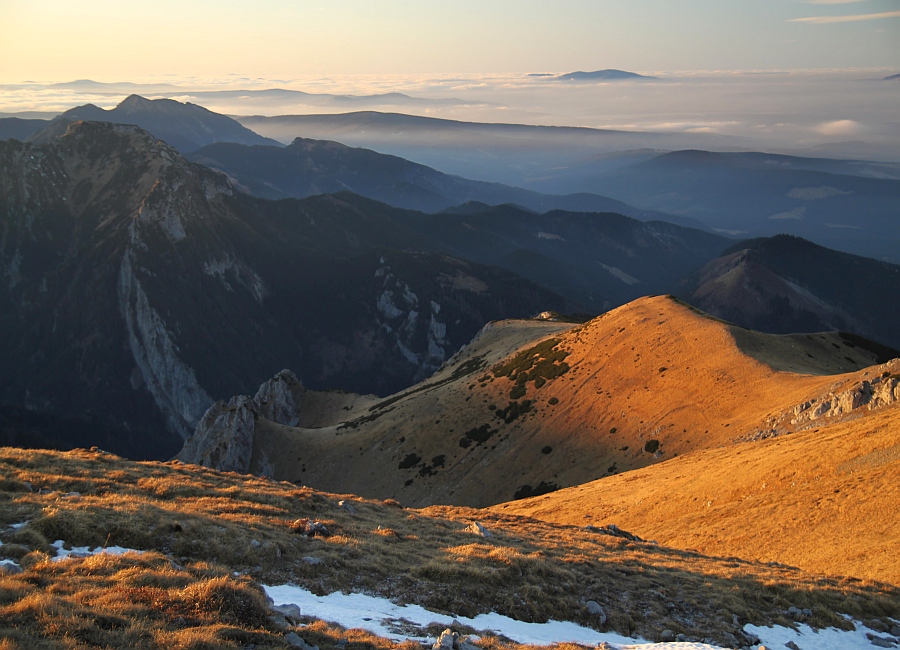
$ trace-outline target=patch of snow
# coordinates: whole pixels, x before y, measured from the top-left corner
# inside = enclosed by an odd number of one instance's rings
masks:
[[[494,613],[479,615],[473,618],[451,616],[434,612],[417,605],[397,605],[384,598],[352,593],[348,594],[337,592],[324,596],[318,596],[303,588],[291,585],[262,586],[276,605],[293,604],[299,606],[304,615],[339,624],[347,628],[361,628],[383,637],[398,641],[410,640],[425,641],[425,637],[403,633],[395,623],[400,621],[423,627],[434,622],[446,627],[455,623],[472,627],[477,630],[498,633],[522,644],[549,645],[554,643],[569,642],[592,646],[606,641],[619,650],[715,650],[719,647],[700,643],[650,643],[612,633],[604,633],[569,622],[552,620],[545,623],[532,623],[520,621]]]
[[[743,627],[745,631],[754,635],[759,638],[760,644],[770,648],[783,648],[787,643],[792,642],[802,650],[870,650],[874,647],[866,634],[881,637],[889,636],[870,629],[858,621],[852,621],[856,629],[851,631],[845,631],[834,628],[815,630],[805,624],[797,624],[797,630],[781,626],[761,627],[748,624]]]
[[[0,560],[0,567],[19,567],[19,564],[13,560],[9,559],[3,559],[5,560]]]
[[[18,530],[22,528],[28,524],[29,522],[25,521],[27,522],[16,523],[18,524],[12,524],[10,527],[15,530]]]
[[[58,540],[51,544],[56,550],[56,557],[52,558],[55,561],[61,561],[70,558],[84,558],[99,554],[122,555],[129,552],[138,553],[143,553],[143,551],[125,548],[119,546],[99,547],[92,549],[88,546],[80,547],[74,547],[70,549],[64,549],[64,540]]]

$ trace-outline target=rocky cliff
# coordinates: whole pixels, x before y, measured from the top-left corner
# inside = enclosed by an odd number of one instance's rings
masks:
[[[43,431],[42,443],[65,447],[76,443],[67,431],[93,431],[77,444],[93,444],[134,457],[166,457],[177,451],[215,400],[250,392],[282,367],[292,367],[312,388],[341,388],[363,393],[389,394],[429,374],[489,320],[569,307],[562,298],[505,271],[446,257],[440,243],[408,227],[411,214],[351,195],[270,202],[236,192],[225,176],[183,159],[177,151],[134,126],[80,122],[56,125],[34,143],[0,142],[0,337],[0,404],[8,440],[25,412],[68,424]]]

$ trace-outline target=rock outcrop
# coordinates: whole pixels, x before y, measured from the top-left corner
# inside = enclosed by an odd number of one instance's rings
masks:
[[[280,424],[294,426],[298,423],[302,400],[305,389],[299,379],[289,370],[283,370],[262,385],[253,398],[243,395],[213,404],[201,418],[193,435],[187,441],[177,457],[184,462],[215,468],[222,471],[249,472],[253,448],[253,443],[256,420],[261,417]]]
[[[900,374],[893,374],[886,369],[882,375],[871,380],[864,380],[843,391],[836,393],[832,392],[805,402],[794,407],[791,412],[792,417],[790,421],[792,425],[798,425],[826,418],[842,417],[864,407],[869,411],[884,407],[900,400]],[[894,366],[896,370],[900,369],[900,360],[884,366]]]

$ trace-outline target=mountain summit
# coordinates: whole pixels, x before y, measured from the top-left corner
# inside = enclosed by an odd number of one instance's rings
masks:
[[[84,120],[136,125],[169,144],[181,152],[190,152],[215,142],[229,142],[250,145],[282,146],[278,142],[259,135],[229,117],[215,113],[201,106],[168,99],[149,100],[133,93],[112,109],[106,110],[90,104],[71,109],[61,114],[57,119],[72,121]]]

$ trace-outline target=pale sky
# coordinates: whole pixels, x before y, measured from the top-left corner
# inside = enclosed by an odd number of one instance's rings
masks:
[[[135,2],[130,0],[0,0],[0,83],[63,81],[88,78],[104,82],[187,76],[219,78],[230,74],[290,78],[306,75],[571,71],[616,68],[635,71],[863,68],[896,68],[900,73],[900,0],[253,0],[160,0]]]

